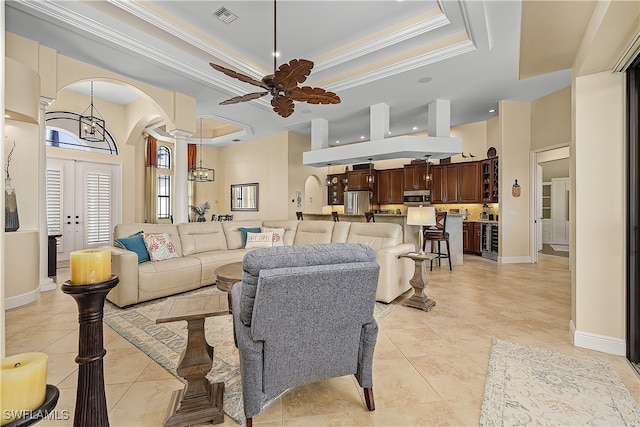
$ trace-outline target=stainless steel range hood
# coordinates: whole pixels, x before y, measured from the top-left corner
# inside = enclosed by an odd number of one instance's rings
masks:
[[[324,121],[312,122],[312,150],[303,153],[303,164],[310,166],[323,167],[327,165],[352,164],[372,160],[380,160],[402,158],[417,158],[444,159],[462,152],[462,138],[450,138],[450,100],[436,100],[429,104],[428,127],[428,136],[412,136],[408,135],[385,138],[389,128],[389,110],[387,104],[379,104],[372,106],[370,119],[371,123],[370,141],[355,143],[333,147],[328,147],[328,123]]]

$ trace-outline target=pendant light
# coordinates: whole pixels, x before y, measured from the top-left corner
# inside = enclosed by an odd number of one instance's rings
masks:
[[[101,116],[94,104],[93,81],[90,81],[90,104],[79,117],[79,130],[78,134],[80,139],[91,142],[105,142],[105,121]],[[90,115],[86,115],[88,111]]]
[[[197,163],[195,167],[190,167],[188,170],[188,180],[195,182],[215,182],[215,170],[202,161],[203,153],[203,118],[200,118],[200,143],[199,152],[200,158],[199,163]]]

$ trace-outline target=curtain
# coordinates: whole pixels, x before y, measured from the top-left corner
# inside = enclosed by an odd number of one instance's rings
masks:
[[[146,158],[145,181],[145,222],[150,223],[157,223],[157,188],[158,184],[157,177],[157,139],[150,135],[147,137],[146,148]]]
[[[187,160],[188,164],[188,169],[196,168],[197,164],[197,145],[195,144],[188,144]]]

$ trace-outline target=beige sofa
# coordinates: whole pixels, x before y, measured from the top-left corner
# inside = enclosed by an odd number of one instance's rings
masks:
[[[107,296],[108,300],[122,307],[199,288],[216,282],[215,270],[225,264],[241,261],[245,253],[251,250],[242,248],[242,235],[240,228],[266,227],[286,229],[283,239],[285,245],[300,245],[339,242],[362,243],[374,248],[380,269],[376,300],[388,303],[411,288],[409,281],[413,274],[413,262],[407,258],[398,259],[399,254],[415,250],[414,244],[403,243],[402,229],[398,224],[382,223],[360,223],[320,221],[274,220],[246,220],[226,222],[202,222],[178,224],[148,224],[144,223],[117,225],[114,230],[114,238],[128,237],[140,231],[148,233],[168,233],[179,257],[156,262],[144,262],[139,264],[137,254],[122,248],[112,247],[112,273],[118,275],[120,282]]]

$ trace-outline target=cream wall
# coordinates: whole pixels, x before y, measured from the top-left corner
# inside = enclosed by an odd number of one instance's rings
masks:
[[[558,178],[569,177],[569,171],[570,163],[569,158],[562,159],[556,160],[540,163],[543,168],[543,176],[542,180],[546,182],[550,182],[552,178]]]
[[[582,345],[585,339],[593,338],[593,334],[621,340],[625,339],[625,253],[626,189],[625,166],[625,86],[624,75],[606,71],[576,78],[574,86],[575,94],[575,138],[571,147],[575,169],[575,213],[570,220],[575,223],[575,237],[572,242],[575,253],[574,280],[576,308],[574,320],[576,331],[576,345]],[[606,209],[601,208],[604,201]]]
[[[499,244],[499,262],[530,262],[529,233],[530,224],[529,193],[531,189],[529,174],[530,124],[531,107],[529,102],[500,101],[499,105],[502,147],[499,160],[499,191],[500,213]],[[512,187],[516,179],[521,189],[520,197],[512,197]]]
[[[473,160],[480,160],[486,158],[486,153],[489,146],[487,143],[487,121],[480,122],[451,127],[451,137],[460,137],[462,140],[462,152],[466,155],[472,154],[477,157]],[[452,156],[451,161],[455,163],[466,161],[461,155]]]
[[[218,153],[219,149],[214,147],[209,147],[203,144],[203,154],[202,161],[215,170],[216,178],[214,182],[206,183],[193,183],[193,203],[198,206],[209,200],[211,209],[207,214],[207,220],[210,220],[212,214],[229,213],[228,203],[223,207],[224,200],[220,196],[225,193],[222,190],[221,177],[225,174],[218,159]],[[198,155],[197,160],[200,161],[200,148],[198,145]]]
[[[571,139],[571,87],[567,87],[531,102],[531,149],[534,150],[563,143],[568,143]]]
[[[219,184],[218,205],[221,213],[233,213],[236,220],[249,219],[283,219],[288,217],[289,207],[287,201],[289,197],[288,174],[288,133],[277,134],[237,144],[225,146],[218,149],[218,157],[220,164],[225,166],[219,175],[217,172]],[[230,184],[255,183],[259,183],[259,212],[230,211]],[[304,189],[304,180],[300,188]]]

